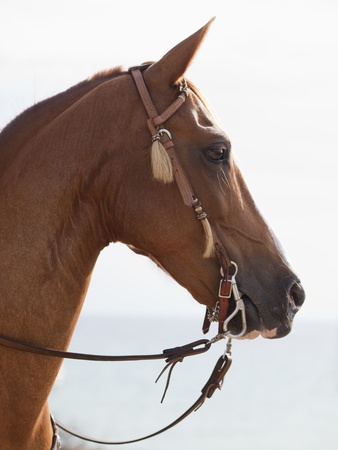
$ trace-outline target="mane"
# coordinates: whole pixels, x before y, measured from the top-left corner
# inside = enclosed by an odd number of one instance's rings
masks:
[[[28,139],[74,104],[77,101],[101,84],[126,73],[119,66],[111,69],[99,72],[62,92],[31,106],[19,115],[6,126],[0,133],[0,167],[4,170],[13,156],[15,156],[16,151],[19,151]]]

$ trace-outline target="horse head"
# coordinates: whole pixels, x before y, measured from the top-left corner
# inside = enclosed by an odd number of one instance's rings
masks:
[[[282,337],[291,331],[293,317],[303,303],[305,296],[299,280],[289,265],[278,241],[255,205],[235,160],[230,139],[215,120],[203,96],[192,83],[188,82],[185,86],[187,97],[183,103],[165,122],[165,133],[169,132],[181,165],[192,187],[207,214],[208,220],[230,258],[238,267],[237,281],[240,294],[245,304],[248,325],[246,337],[252,338],[261,334],[265,337]],[[114,208],[115,239],[125,243],[138,253],[148,256],[191,293],[196,300],[210,308],[214,307],[217,300],[219,281],[219,263],[214,252],[203,250],[206,231],[196,219],[193,209],[188,207],[182,199],[179,188],[172,175],[160,175],[168,169],[168,162],[160,161],[158,169],[151,167],[151,134],[147,126],[148,116],[132,80],[129,76],[124,82],[124,88],[129,94],[129,119],[130,135],[124,151],[129,159],[129,170],[120,181],[118,209]],[[157,62],[146,66],[142,72],[145,86],[157,111],[165,111],[181,94],[184,76],[200,45],[212,21],[175,47]],[[234,334],[242,328],[239,315],[229,325]],[[230,300],[230,313],[235,306]]]

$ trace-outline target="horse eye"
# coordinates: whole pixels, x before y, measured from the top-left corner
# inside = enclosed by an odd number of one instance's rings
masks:
[[[227,159],[227,149],[222,147],[218,147],[214,148],[210,148],[206,150],[206,155],[210,160],[215,161],[223,161]]]

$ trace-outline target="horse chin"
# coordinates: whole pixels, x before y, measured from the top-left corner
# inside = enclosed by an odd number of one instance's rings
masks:
[[[291,328],[290,321],[289,326],[284,326],[276,327],[269,329],[264,326],[264,322],[263,318],[258,309],[251,299],[246,295],[241,295],[245,305],[246,316],[247,322],[247,330],[244,336],[239,339],[255,339],[260,336],[269,339],[273,339],[282,337],[286,335],[290,332]],[[236,334],[240,333],[242,327],[242,323],[241,319],[239,315],[234,317],[229,326],[231,333]],[[234,302],[230,301],[229,308],[229,313],[230,315],[235,306]]]

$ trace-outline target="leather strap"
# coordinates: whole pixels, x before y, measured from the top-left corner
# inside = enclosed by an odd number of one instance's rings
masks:
[[[141,69],[138,67],[129,69],[149,118],[147,124],[151,134],[153,137],[157,132],[159,127],[166,121],[182,106],[185,101],[186,97],[184,94],[180,94],[176,100],[161,114],[159,115],[155,106],[153,103],[148,90],[145,84]],[[185,171],[180,163],[172,141],[168,139],[165,133],[161,138],[161,143],[166,149],[172,164],[175,180],[178,186],[185,205],[192,207],[195,195]]]
[[[218,321],[218,333],[221,335],[224,331],[224,323],[227,317],[230,296],[231,294],[231,279],[232,275],[230,271],[232,263],[227,254],[223,245],[219,239],[214,229],[212,229],[214,237],[215,244],[214,246],[216,255],[220,263],[221,269],[221,279],[219,289],[219,298],[215,308],[213,309],[207,307],[202,328],[203,333],[206,334],[209,330],[211,321]]]
[[[58,427],[68,433],[80,439],[98,444],[109,445],[119,445],[135,443],[154,437],[170,429],[178,424],[192,413],[202,406],[207,398],[211,398],[216,389],[221,389],[225,376],[231,365],[232,360],[230,354],[225,354],[218,359],[211,375],[207,382],[201,391],[202,393],[200,396],[184,413],[171,423],[158,431],[142,437],[123,441],[111,441],[97,440],[87,436],[78,433],[66,427],[61,423],[57,422]]]
[[[164,359],[168,362],[178,357],[182,358],[203,353],[209,350],[211,345],[208,339],[203,339],[178,347],[163,350],[163,352],[159,354],[141,355],[101,355],[81,353],[62,351],[43,347],[22,342],[8,337],[0,336],[0,345],[23,352],[36,354],[37,355],[65,359],[80,360],[93,361],[110,362],[133,361],[139,361]]]
[[[122,356],[100,355],[86,354],[61,351],[30,344],[2,336],[0,336],[0,345],[20,351],[31,353],[42,356],[80,360],[101,361],[112,361],[110,362],[126,361],[165,359],[167,364],[161,374],[170,366],[168,381],[165,388],[166,393],[170,379],[171,372],[177,362],[182,361],[185,357],[200,354],[209,350],[211,346],[211,342],[206,339],[199,340],[185,345],[163,350],[162,354],[142,355],[126,355]],[[222,385],[224,377],[231,365],[231,358],[229,353],[228,353],[219,358],[209,379],[201,391],[202,393],[195,403],[177,419],[165,427],[153,433],[143,437],[125,441],[104,441],[98,440],[85,436],[74,431],[65,426],[51,417],[51,421],[53,428],[53,438],[51,450],[58,450],[61,448],[58,433],[59,428],[72,435],[83,440],[99,444],[112,445],[128,444],[148,439],[162,433],[176,425],[201,406],[202,406],[206,398],[210,398],[218,387],[219,390]]]
[[[182,106],[186,99],[186,95],[180,94],[176,100],[161,114],[154,118],[153,119],[153,123],[155,127],[160,125],[167,121],[178,109]]]
[[[182,106],[186,99],[186,94],[180,94],[176,100],[163,112],[159,115],[153,102],[151,98],[142,74],[141,69],[145,70],[148,66],[145,67],[141,66],[142,67],[132,68],[128,70],[132,75],[136,86],[145,108],[150,119],[153,127],[150,131],[154,134],[153,130],[162,125]]]
[[[142,101],[145,108],[149,117],[152,118],[156,117],[158,114],[156,109],[153,103],[148,90],[146,86],[141,72],[141,67],[137,67],[133,68],[130,68],[129,71],[132,75]],[[142,66],[142,70],[144,70],[149,66]]]
[[[232,264],[222,244],[218,238],[215,244],[215,251],[221,265],[221,273],[222,277],[220,283],[219,290],[218,313],[218,333],[221,334],[224,332],[224,323],[227,317],[230,295],[231,297],[231,278],[230,269]]]

